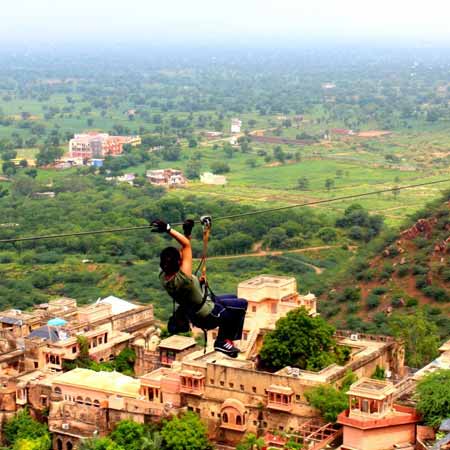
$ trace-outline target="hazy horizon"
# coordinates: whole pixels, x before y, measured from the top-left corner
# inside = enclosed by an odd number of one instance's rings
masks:
[[[220,2],[169,0],[163,3],[140,0],[80,0],[76,1],[36,0],[18,0],[1,6],[4,25],[0,31],[0,38],[4,45],[82,45],[87,43],[114,44],[133,42],[156,46],[181,44],[210,45],[240,42],[244,45],[286,45],[314,41],[358,44],[365,41],[384,43],[423,45],[444,45],[450,43],[450,31],[446,22],[450,14],[450,5],[438,0],[430,0],[426,2],[399,0],[395,1],[381,0],[369,4],[355,0],[318,0],[309,3],[293,0],[253,0]]]

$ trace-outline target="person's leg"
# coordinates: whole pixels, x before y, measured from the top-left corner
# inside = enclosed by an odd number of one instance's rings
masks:
[[[223,312],[220,314],[219,323],[219,330],[217,339],[221,341],[226,340],[241,340],[247,305],[247,300],[238,298],[229,298],[227,299],[222,299],[220,303],[224,308]]]

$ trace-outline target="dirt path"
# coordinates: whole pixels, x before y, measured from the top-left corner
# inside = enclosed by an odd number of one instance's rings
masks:
[[[221,256],[217,256],[209,257],[208,260],[221,259],[234,259],[254,257],[279,256],[286,254],[293,253],[302,253],[326,250],[341,247],[338,245],[324,245],[326,246],[321,246],[302,248],[298,249],[288,250],[267,251],[263,250],[259,247],[259,251],[253,253],[249,253],[233,255]],[[310,267],[314,270],[316,274],[321,274],[325,270],[312,264],[305,262],[301,262],[306,266]],[[351,251],[352,250],[357,247],[351,247]]]

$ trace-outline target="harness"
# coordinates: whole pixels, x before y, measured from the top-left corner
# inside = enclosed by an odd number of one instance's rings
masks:
[[[203,230],[203,246],[202,257],[198,266],[195,272],[196,277],[201,269],[201,275],[199,278],[202,287],[203,293],[203,299],[196,312],[199,311],[209,298],[214,299],[215,295],[211,289],[207,280],[207,269],[206,265],[207,259],[207,253],[209,238],[211,230],[212,222],[212,216],[202,216],[200,220]],[[206,353],[207,345],[207,329],[203,327],[199,327],[202,329],[204,336],[204,353]]]

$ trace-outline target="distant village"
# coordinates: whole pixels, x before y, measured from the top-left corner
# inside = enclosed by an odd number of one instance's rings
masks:
[[[163,339],[154,317],[152,305],[141,305],[112,296],[100,299],[91,304],[80,306],[72,298],[58,298],[36,306],[31,311],[9,310],[0,313],[0,415],[2,424],[23,408],[28,408],[34,417],[41,418],[47,413],[53,450],[73,450],[88,438],[106,436],[123,418],[145,424],[189,410],[196,412],[207,426],[209,437],[220,448],[233,448],[247,432],[262,436],[268,448],[282,450],[288,440],[298,442],[308,449],[336,448],[336,441],[341,450],[402,449],[426,449],[435,436],[432,429],[421,424],[421,419],[414,407],[413,393],[417,382],[425,375],[440,368],[450,368],[450,341],[441,347],[441,357],[412,375],[404,365],[404,346],[392,337],[359,334],[345,331],[336,331],[337,343],[350,349],[350,358],[344,366],[333,364],[317,372],[287,366],[272,374],[258,369],[258,354],[266,334],[275,328],[276,321],[296,308],[303,307],[313,316],[317,315],[315,295],[299,295],[295,278],[281,276],[261,275],[240,283],[237,288],[237,296],[249,299],[240,356],[235,360],[213,350],[215,330],[210,330],[205,351],[193,337],[174,335]],[[348,390],[348,409],[339,415],[337,423],[326,423],[306,399],[305,392],[313,387],[329,384],[340,386],[350,370],[359,378]],[[113,363],[127,349],[134,353],[134,376],[76,366],[85,352],[95,364]],[[371,377],[377,368],[384,370],[385,378],[377,381]]]

